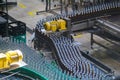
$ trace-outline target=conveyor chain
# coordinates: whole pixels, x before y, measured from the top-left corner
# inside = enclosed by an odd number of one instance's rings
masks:
[[[59,63],[62,69],[66,70],[72,74],[72,75],[77,77],[78,78],[82,80],[113,80],[113,76],[112,72],[107,72],[98,67],[98,66],[89,60],[84,57],[81,53],[80,47],[79,47],[80,45],[75,42],[71,39],[62,35],[62,33],[57,32],[49,34],[45,34],[41,31],[44,29],[44,23],[47,22],[56,20],[60,19],[69,18],[71,19],[71,23],[72,23],[83,20],[87,19],[94,18],[106,15],[110,15],[119,14],[120,6],[120,1],[113,1],[115,2],[106,3],[98,5],[96,5],[89,7],[83,8],[82,10],[73,12],[69,12],[68,14],[64,14],[53,16],[49,16],[44,19],[41,19],[36,26],[37,26],[35,30],[35,46],[38,50],[40,48],[40,44],[43,42],[46,42],[48,47],[49,44],[49,49],[50,47],[54,54],[54,55]]]
[[[70,13],[66,14],[65,13],[52,16],[49,16],[45,19],[40,20],[40,22],[44,22],[45,20],[45,22],[50,21],[57,20],[62,18],[63,19],[66,17],[70,18],[72,23],[75,22],[76,22],[87,19],[98,17],[106,15],[112,15],[119,14],[120,12],[120,0],[118,1],[113,1],[109,3],[100,4],[87,7],[84,8],[73,12],[68,12]]]
[[[56,55],[58,60],[60,63],[60,65],[63,69],[68,71],[74,75],[72,76],[75,76],[83,80],[111,80],[112,78],[112,73],[110,73],[106,72],[99,68],[92,62],[87,59],[81,55],[81,51],[79,47],[80,45],[76,42],[75,42],[68,38],[63,36],[59,33],[47,35],[43,34],[36,30],[37,34],[36,32],[36,35],[39,36],[39,39],[38,37],[35,39],[39,40],[42,38],[44,42],[45,40],[49,42],[46,43],[49,44],[51,49],[53,49],[52,52],[54,49],[55,55]],[[40,36],[42,37],[40,39]],[[37,35],[38,33],[39,35]]]
[[[50,63],[50,62],[45,59],[41,54],[42,53],[38,53],[34,50],[30,48],[26,45],[21,43],[21,44],[14,43],[7,41],[9,42],[6,42],[0,38],[0,51],[4,50],[5,51],[9,49],[9,50],[20,49],[23,53],[23,61],[25,61],[28,65],[24,67],[27,69],[31,69],[29,70],[33,71],[38,74],[43,76],[45,79],[40,79],[41,80],[79,80],[79,79],[73,76],[71,76],[70,77],[69,72],[64,71],[58,68],[57,68],[51,64]],[[31,79],[26,79],[30,76],[27,77],[26,75],[30,74],[30,75],[34,76],[31,78],[35,78],[33,79],[32,80],[40,80],[36,77],[35,76],[35,74],[31,73],[29,73],[25,75],[23,75],[22,80],[31,80]],[[10,78],[4,80],[8,80],[12,79],[10,80],[14,80],[16,79],[20,80],[22,79],[15,78],[16,76],[15,77],[13,76]],[[0,78],[4,77],[4,74],[0,74]],[[22,72],[22,70],[19,71]],[[19,78],[19,75],[18,76]],[[21,78],[21,75],[20,76]],[[25,79],[24,78],[25,76]]]

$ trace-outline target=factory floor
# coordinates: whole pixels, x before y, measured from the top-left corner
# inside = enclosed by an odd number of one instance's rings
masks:
[[[26,23],[28,28],[27,33],[27,43],[29,46],[29,40],[32,34],[32,31],[34,27],[36,27],[37,20],[38,22],[40,19],[45,17],[49,15],[54,15],[50,13],[43,12],[38,15],[36,15],[36,11],[41,11],[45,10],[45,6],[44,4],[46,3],[43,3],[39,0],[17,0],[18,2],[18,6],[15,7],[10,9],[9,12],[9,14],[15,18],[16,19],[22,21]],[[94,57],[101,61],[103,61],[101,62],[108,66],[115,71],[115,74],[118,75],[120,74],[120,52],[115,54],[110,52],[110,51],[107,50],[102,48],[101,47],[96,45],[94,47],[96,48],[92,49],[91,50],[90,43],[90,34],[88,33],[84,33],[86,34],[80,34],[74,37],[77,42],[78,40],[81,44],[81,49],[85,50],[89,50],[90,54]],[[114,18],[111,19],[115,19],[113,21],[119,25],[120,25],[120,17],[119,15],[119,20],[116,20],[115,16]],[[107,43],[107,42],[103,41],[103,44],[109,45]],[[101,39],[98,39],[98,41],[99,41],[102,43]],[[115,48],[114,46],[113,49]],[[120,49],[119,47],[118,50]]]

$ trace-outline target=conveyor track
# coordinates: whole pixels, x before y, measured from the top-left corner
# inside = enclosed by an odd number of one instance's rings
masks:
[[[61,19],[61,18],[64,19],[65,17],[70,18],[72,23],[81,21],[87,19],[94,18],[106,15],[113,15],[120,14],[120,0],[118,1],[113,1],[109,3],[105,3],[91,6],[83,8],[84,9],[77,10],[79,11],[70,12],[67,14],[63,13],[65,14],[60,14],[52,16],[49,16],[45,19],[41,19],[40,22],[49,21]]]
[[[120,26],[107,21],[100,19],[99,19],[95,22],[99,23],[97,24],[98,26],[99,27],[105,31],[106,32],[120,39],[120,36],[117,34],[120,34]]]
[[[112,72],[107,72],[102,69],[98,66],[86,58],[82,55],[83,52],[81,51],[79,47],[80,45],[73,43],[75,42],[71,39],[62,35],[62,34],[58,32],[58,33],[49,34],[47,35],[41,32],[43,31],[41,31],[44,27],[44,23],[47,22],[55,20],[62,19],[66,18],[66,17],[71,19],[71,24],[78,21],[82,21],[82,20],[94,18],[106,15],[110,15],[119,14],[120,6],[120,1],[114,1],[116,2],[107,3],[84,8],[82,10],[69,13],[67,14],[69,15],[64,14],[53,16],[48,16],[47,18],[43,19],[40,20],[37,25],[35,32],[35,47],[38,48],[41,46],[38,44],[42,44],[41,41],[47,43],[47,46],[49,46],[53,52],[62,69],[65,70],[66,70],[72,74],[72,75],[77,77],[78,78],[82,80],[113,80],[113,76]]]
[[[40,35],[45,42],[45,40],[49,42],[46,44],[51,44],[50,47],[52,49],[56,52],[55,54],[59,63],[60,63],[60,65],[63,70],[67,70],[68,71],[72,74],[78,78],[82,80],[111,80],[112,78],[112,73],[111,73],[104,71],[95,64],[86,58],[84,57],[83,56],[81,53],[82,52],[79,47],[80,45],[75,43],[75,42],[68,38],[63,36],[62,35],[58,33],[59,34],[52,34],[48,36],[41,34],[41,36],[39,32],[39,37]]]
[[[62,70],[57,68],[49,63],[40,53],[38,53],[34,50],[33,50],[23,43],[19,44],[10,42],[9,41],[7,42],[3,40],[0,38],[0,49],[1,53],[3,51],[10,50],[14,50],[18,49],[22,51],[24,58],[23,56],[23,61],[27,63],[28,65],[24,67],[31,70],[38,74],[43,76],[45,79],[43,80],[79,80],[79,79],[73,76],[70,76],[68,72]],[[40,80],[38,79],[34,78],[36,79],[34,80]],[[32,75],[34,74],[28,73]],[[23,80],[27,80],[27,79],[23,79]],[[32,80],[30,79],[28,79],[28,80]],[[1,75],[2,77],[2,74]]]

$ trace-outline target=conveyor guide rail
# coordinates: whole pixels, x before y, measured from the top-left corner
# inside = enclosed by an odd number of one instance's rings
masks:
[[[98,19],[96,22],[99,23],[99,27],[106,31],[107,32],[119,38],[120,38],[120,35],[117,34],[120,34],[120,26],[116,24],[114,24],[110,22],[103,20]]]

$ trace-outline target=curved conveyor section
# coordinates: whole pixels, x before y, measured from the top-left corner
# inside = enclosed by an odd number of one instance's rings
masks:
[[[57,68],[49,63],[50,62],[47,62],[43,56],[39,53],[38,53],[34,50],[33,50],[27,46],[27,45],[23,43],[22,45],[22,43],[20,44],[9,42],[7,42],[0,38],[0,52],[5,51],[11,50],[15,50],[18,49],[22,51],[24,58],[23,56],[23,61],[25,61],[28,65],[21,69],[21,68],[14,72],[19,72],[20,70],[21,74],[25,75],[29,77],[29,76],[35,79],[36,80],[80,80],[77,78],[69,75],[68,72],[62,70]],[[28,80],[26,79],[21,79],[24,80]],[[30,80],[32,79],[27,79]],[[13,78],[12,80],[14,80]]]
[[[53,50],[51,51],[55,50],[53,51],[56,52],[55,54],[59,63],[60,63],[60,65],[63,70],[67,70],[70,73],[74,75],[72,76],[75,76],[80,79],[83,80],[112,80],[112,74],[110,73],[108,73],[104,71],[95,64],[84,57],[82,56],[81,51],[79,47],[80,45],[75,43],[75,42],[68,38],[63,36],[62,35],[58,33],[57,35],[55,34],[51,34],[48,36],[41,33],[36,30],[37,34],[39,34],[39,39],[40,37],[41,36],[44,41],[46,40],[48,41],[47,45],[48,44],[52,45],[49,47]]]
[[[40,75],[39,76],[35,74],[34,73],[34,72],[29,70],[25,68],[20,68],[18,69],[13,71],[2,73],[0,73],[0,80],[32,80],[36,79],[41,80],[47,80]],[[29,72],[30,72],[30,73],[29,74]],[[31,74],[33,75],[30,75]]]
[[[73,13],[74,12],[67,14],[69,15],[64,14],[53,16],[49,16],[45,19],[41,19],[38,23],[35,32],[35,47],[39,49],[40,45],[38,45],[42,42],[46,42],[47,44],[55,54],[54,55],[57,59],[62,69],[67,70],[72,75],[82,80],[113,80],[112,77],[113,75],[110,73],[105,72],[92,62],[84,57],[83,56],[81,53],[82,52],[79,47],[79,44],[75,44],[74,41],[66,37],[65,37],[58,33],[55,33],[47,35],[41,32],[43,31],[41,31],[44,27],[44,23],[48,21],[51,21],[60,19],[64,19],[66,17],[70,18],[72,21],[70,22],[74,23],[74,22],[83,20],[97,17],[102,16],[106,15],[104,14],[110,15],[119,14],[120,6],[120,1],[114,1],[116,2],[102,4],[89,7],[87,7],[81,10],[82,11],[77,11]]]

